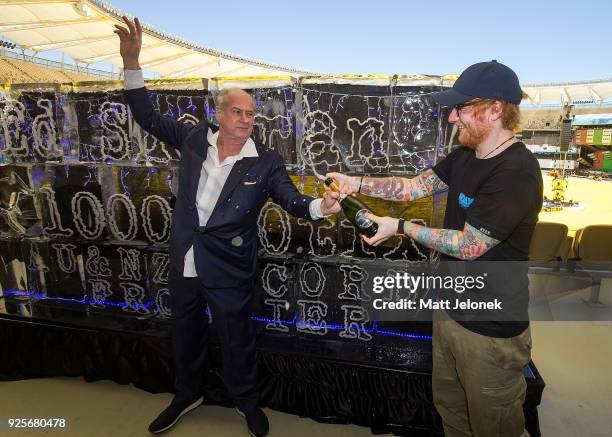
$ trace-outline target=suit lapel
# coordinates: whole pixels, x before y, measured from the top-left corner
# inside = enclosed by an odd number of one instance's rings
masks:
[[[194,147],[189,150],[191,156],[190,157],[191,171],[189,185],[195,203],[200,178],[202,170],[202,167],[207,155],[209,144],[207,138],[207,134],[208,130],[207,125],[203,125],[201,136],[202,135],[204,136],[203,147]]]
[[[248,171],[257,161],[259,157],[244,157],[234,164],[223,187],[219,197],[211,215],[211,218],[218,208],[232,192]]]
[[[194,201],[196,197],[199,183],[200,175],[201,177],[202,168],[205,158],[198,154],[194,154],[193,160],[191,166],[192,164],[191,178],[189,186],[191,187],[191,191],[193,195]]]

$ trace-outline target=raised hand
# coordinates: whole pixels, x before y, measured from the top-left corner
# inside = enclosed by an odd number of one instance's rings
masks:
[[[138,18],[135,18],[133,22],[126,16],[122,16],[123,19],[127,26],[127,28],[117,25],[116,24],[114,32],[120,37],[120,53],[123,59],[124,67],[126,69],[133,70],[140,69],[138,60],[142,44],[142,29]]]

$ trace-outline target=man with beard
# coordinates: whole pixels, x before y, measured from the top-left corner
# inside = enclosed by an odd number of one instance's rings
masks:
[[[448,120],[459,129],[459,141],[463,146],[456,149],[431,169],[412,179],[397,177],[380,178],[354,177],[333,173],[326,175],[338,180],[342,192],[349,195],[355,192],[394,201],[411,201],[448,190],[448,194],[443,229],[435,229],[391,217],[366,216],[378,224],[378,233],[370,238],[363,237],[366,242],[375,246],[394,235],[406,236],[452,260],[504,261],[504,269],[511,264],[505,261],[527,261],[530,241],[542,204],[542,178],[537,160],[514,135],[520,121],[519,105],[522,99],[522,92],[515,72],[500,62],[480,62],[467,68],[457,80],[451,89],[433,94],[433,99],[442,106],[452,107]],[[524,428],[523,404],[526,387],[522,369],[530,361],[531,339],[527,313],[528,283],[525,269],[523,278],[509,278],[519,286],[509,287],[496,283],[487,290],[510,290],[504,297],[519,309],[521,316],[515,319],[472,319],[462,317],[461,311],[435,311],[433,329],[433,367],[432,380],[435,406],[442,417],[446,436],[480,436],[487,437],[528,435]],[[474,262],[464,268],[478,267]]]

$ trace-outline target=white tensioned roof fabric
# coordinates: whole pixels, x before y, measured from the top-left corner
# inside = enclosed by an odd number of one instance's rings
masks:
[[[123,63],[119,53],[119,39],[113,32],[115,24],[126,25],[120,17],[125,14],[107,3],[96,0],[71,1],[67,0],[0,0],[0,34],[13,41],[23,48],[39,52],[50,50],[63,51],[77,61],[89,64],[103,61],[122,67]],[[209,78],[216,77],[248,77],[295,76],[310,75],[314,73],[271,64],[237,56],[197,45],[180,38],[163,33],[147,25],[143,25],[143,43],[140,60],[143,69],[157,73],[163,77],[174,78],[197,77]]]
[[[122,67],[118,38],[113,32],[115,24],[124,24],[120,16],[125,14],[108,3],[96,0],[0,0],[0,34],[24,48],[39,52],[50,50],[63,51],[77,61],[87,64],[103,61]],[[161,32],[148,25],[143,25],[143,45],[140,60],[143,69],[157,73],[163,78],[244,78],[261,79],[292,76],[297,77],[311,76],[316,81],[322,77],[314,73],[287,67],[269,64],[200,46],[175,36]],[[523,85],[526,105],[536,107],[549,104],[558,105],[577,103],[599,103],[612,101],[612,78],[608,79],[579,82]],[[429,84],[451,86],[457,75],[442,76],[405,76],[405,83],[411,83],[415,80]],[[386,84],[391,76],[385,75],[365,75]]]
[[[562,105],[567,104],[586,103],[599,104],[612,99],[612,79],[597,80],[576,82],[530,85],[522,85],[522,88],[527,97],[523,102],[537,106],[549,103]]]

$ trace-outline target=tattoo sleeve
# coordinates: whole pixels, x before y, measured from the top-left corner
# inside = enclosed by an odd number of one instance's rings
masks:
[[[466,260],[473,260],[479,257],[496,245],[499,244],[499,240],[489,237],[467,223],[462,231],[443,229],[433,229],[413,223],[407,222],[404,225],[405,234],[419,243],[429,248],[459,259]]]
[[[361,188],[361,193],[369,196],[395,201],[413,201],[445,190],[449,187],[430,169],[411,179],[399,177],[392,177],[380,178],[364,177]]]

